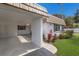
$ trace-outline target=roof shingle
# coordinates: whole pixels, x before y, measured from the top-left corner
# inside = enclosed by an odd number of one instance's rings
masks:
[[[64,20],[59,18],[55,16],[50,15],[48,19],[47,18],[47,22],[48,22],[61,25],[65,25],[65,21]]]

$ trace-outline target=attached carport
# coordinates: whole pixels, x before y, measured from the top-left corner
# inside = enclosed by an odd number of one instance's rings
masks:
[[[19,55],[17,54],[25,52],[28,48],[28,50],[33,48],[33,49],[37,47],[38,46],[39,47],[41,47],[43,40],[42,41],[43,35],[43,31],[42,33],[43,27],[42,29],[43,22],[43,18],[44,16],[31,12],[24,10],[23,10],[19,8],[14,7],[6,4],[0,4],[0,55]],[[24,24],[28,24],[28,23],[32,25],[31,29],[32,27],[32,41],[29,45],[29,43],[20,44],[22,43],[18,42],[17,37],[17,26],[20,25]],[[32,43],[36,45],[36,46],[32,45]],[[15,53],[16,52],[18,53]]]

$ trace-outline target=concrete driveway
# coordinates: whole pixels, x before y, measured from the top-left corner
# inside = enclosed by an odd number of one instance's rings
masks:
[[[55,56],[55,54],[51,53],[51,52],[44,48],[40,48],[40,49],[34,51],[30,53],[23,55],[26,56]]]

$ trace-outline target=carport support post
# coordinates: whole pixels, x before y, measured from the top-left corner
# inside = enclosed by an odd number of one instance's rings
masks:
[[[36,19],[32,21],[32,42],[39,46],[40,48],[42,46],[43,38],[43,19]]]

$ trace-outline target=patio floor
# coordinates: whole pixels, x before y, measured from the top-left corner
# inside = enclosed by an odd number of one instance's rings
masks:
[[[38,47],[38,46],[31,42],[31,40],[25,36],[17,36],[17,38],[3,38],[5,39],[0,38],[0,56],[24,56],[22,55],[29,56],[51,56],[55,55],[55,54],[57,51],[57,49],[53,46],[50,44],[43,42],[43,44],[41,48]]]
[[[23,40],[25,37],[20,36],[19,38],[23,39],[20,41],[20,39],[16,38],[18,39],[13,38],[9,39],[11,38],[3,38],[5,39],[0,38],[0,56],[17,56],[21,54],[29,51],[30,50],[39,48],[35,45],[35,44],[30,41],[26,40],[26,41]]]

